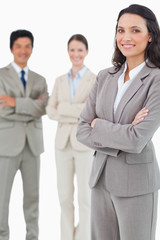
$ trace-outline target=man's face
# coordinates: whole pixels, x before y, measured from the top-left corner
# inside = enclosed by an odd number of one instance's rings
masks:
[[[32,51],[32,43],[30,38],[26,37],[21,37],[19,38],[14,42],[12,47],[11,52],[13,54],[15,63],[21,67],[22,68],[24,68],[27,64],[28,60],[31,55]]]

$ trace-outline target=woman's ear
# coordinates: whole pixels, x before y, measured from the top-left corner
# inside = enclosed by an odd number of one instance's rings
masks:
[[[151,42],[152,42],[152,35],[153,34],[149,33],[149,37],[148,41]]]

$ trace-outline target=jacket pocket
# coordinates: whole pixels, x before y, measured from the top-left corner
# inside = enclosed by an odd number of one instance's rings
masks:
[[[141,153],[127,153],[126,156],[126,162],[129,164],[135,164],[152,163],[156,158],[156,156],[154,146],[151,140],[144,148]]]
[[[12,128],[14,126],[14,122],[0,122],[0,129],[8,128]]]
[[[151,149],[147,149],[147,150],[140,153],[128,154],[126,154],[126,162],[129,164],[139,164],[152,163],[155,158],[154,148],[153,150]]]

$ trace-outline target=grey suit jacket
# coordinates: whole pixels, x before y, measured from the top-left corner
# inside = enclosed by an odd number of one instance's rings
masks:
[[[0,156],[15,156],[19,154],[22,150],[25,144],[27,138],[28,142],[33,153],[36,156],[43,152],[43,146],[42,125],[41,116],[45,114],[45,107],[47,103],[48,97],[47,87],[45,79],[41,76],[36,73],[29,70],[28,74],[28,78],[25,91],[20,79],[18,75],[14,69],[11,64],[6,67],[0,69],[0,95],[7,95],[16,98],[16,108],[6,107],[3,110],[0,106]],[[43,97],[43,100],[38,100],[38,97]]]
[[[118,72],[114,74],[110,74],[109,72],[114,72],[114,68],[110,68],[102,71],[98,74],[96,81],[92,89],[87,103],[80,116],[80,119],[77,131],[77,139],[82,143],[96,150],[90,179],[90,187],[94,187],[97,183],[102,171],[105,171],[106,188],[115,195],[120,196],[132,196],[144,194],[157,190],[160,186],[160,176],[154,148],[153,144],[151,140],[155,132],[158,128],[160,124],[160,69],[156,68],[150,68],[145,66],[137,76],[123,96],[119,104],[114,117],[113,111],[114,103],[117,92],[117,82],[120,75],[122,74],[123,68]],[[149,109],[149,114],[144,120],[135,126],[134,127],[131,123],[136,115],[144,106]],[[99,117],[93,129],[90,125],[93,119]]]

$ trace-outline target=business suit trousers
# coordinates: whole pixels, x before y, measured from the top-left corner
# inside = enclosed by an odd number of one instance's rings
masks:
[[[93,156],[93,152],[91,151],[80,152],[73,149],[69,143],[67,147],[63,150],[55,150],[56,155],[57,177],[57,183],[59,199],[61,207],[61,240],[90,240],[90,194],[91,192],[88,185],[89,178]],[[77,227],[75,227],[74,210],[74,176],[76,173],[78,188],[78,193],[79,215],[79,223]]]
[[[97,185],[92,189],[91,198],[91,240],[155,240],[155,236],[157,213],[157,199],[158,193],[157,191],[149,194],[132,197],[118,197],[113,195],[107,190],[102,176],[99,181]]]
[[[26,240],[38,240],[38,213],[39,191],[39,171],[40,161],[39,157],[35,157],[32,153],[27,143],[22,152],[18,156],[14,157],[0,157],[0,240],[9,240],[9,232],[8,219],[10,195],[12,187],[13,182],[17,171],[20,170],[21,172],[23,183],[23,194],[24,192],[23,205],[24,215],[25,219],[27,232],[26,235]]]

